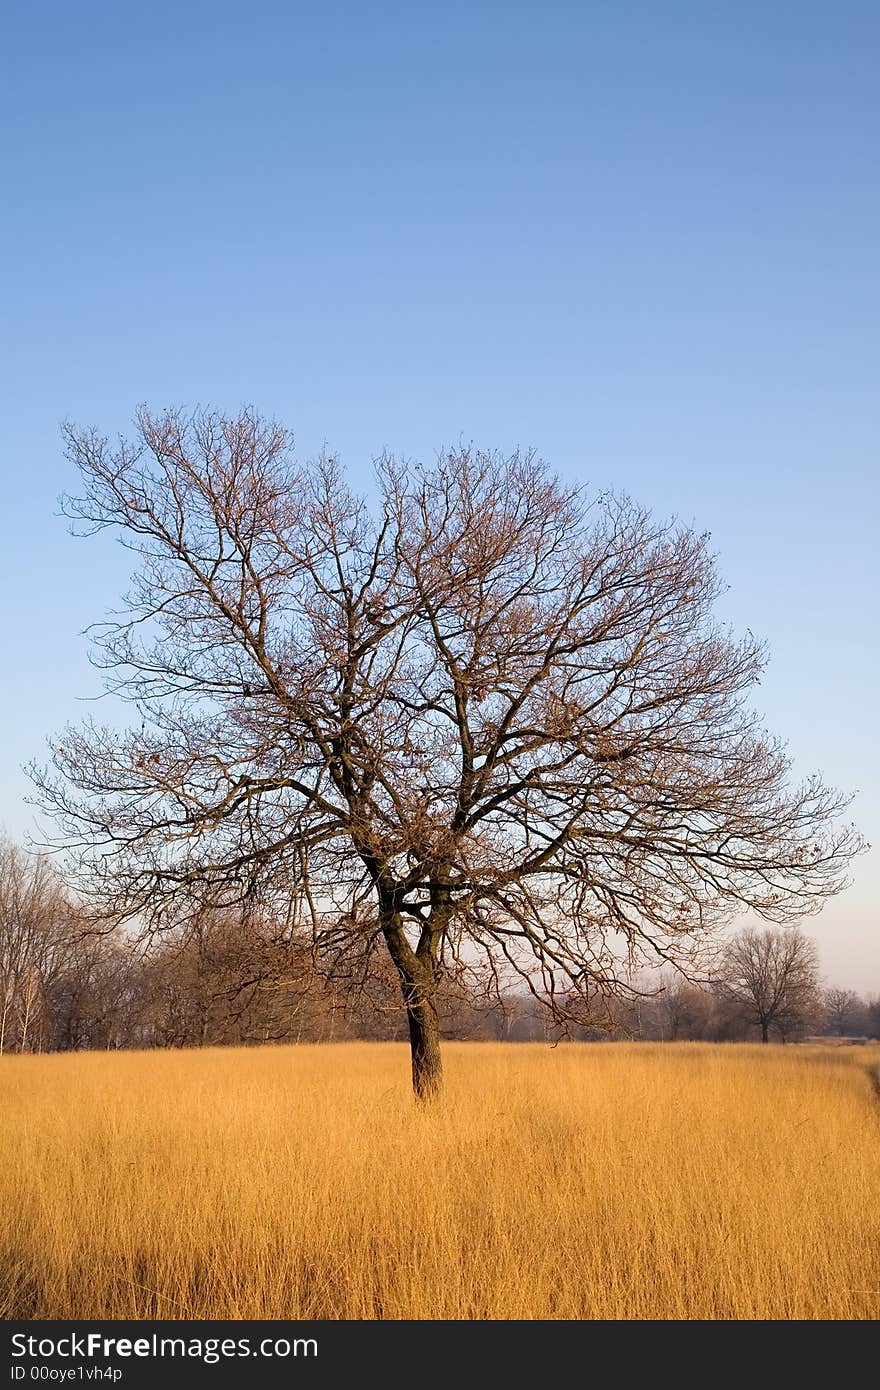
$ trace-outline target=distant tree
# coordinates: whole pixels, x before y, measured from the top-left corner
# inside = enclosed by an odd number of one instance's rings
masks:
[[[873,996],[868,998],[866,1005],[866,1026],[868,1034],[871,1038],[880,1038],[880,996]]]
[[[709,992],[676,973],[664,979],[662,991],[658,1001],[660,1007],[661,1037],[667,1040],[674,1041],[683,1039],[692,1040],[706,1037],[710,1029],[713,1011],[713,999]]]
[[[754,1035],[754,1025],[745,1017],[741,1007],[736,1000],[724,996],[717,982],[712,991],[712,1007],[706,1035],[710,1040],[718,1042],[747,1041]]]
[[[9,841],[0,842],[0,1051],[25,1051],[41,1048],[46,1020],[46,993],[65,966],[73,933],[71,929],[72,908],[64,895],[61,883],[51,864],[43,857],[30,855]]]
[[[350,956],[358,979],[377,950],[385,951],[397,974],[410,1034],[415,1092],[430,1097],[441,1082],[440,981],[483,967],[499,983],[516,974],[556,1019],[588,1020],[595,998],[626,993],[634,961],[688,963],[709,930],[745,909],[784,922],[816,908],[839,889],[859,840],[852,827],[832,828],[845,801],[815,778],[794,789],[782,746],[759,731],[744,696],[762,671],[763,653],[752,637],[736,642],[712,617],[719,584],[706,539],[677,524],[658,524],[631,502],[563,487],[532,454],[503,457],[463,447],[425,469],[384,458],[377,467],[375,515],[349,490],[335,459],[297,465],[285,430],[247,410],[236,418],[140,411],[135,439],[113,445],[93,431],[66,431],[70,456],[82,472],[83,492],[66,510],[89,530],[116,528],[138,562],[123,614],[95,636],[111,690],[134,703],[138,723],[128,732],[93,726],[68,730],[54,747],[54,770],[34,772],[39,791],[75,855],[79,886],[111,920],[135,920],[145,932],[177,930],[195,901],[267,903],[309,932],[316,957],[338,973]]]
[[[316,1016],[309,1008],[312,969],[309,954],[301,941],[278,935],[276,924],[263,915],[246,919],[230,911],[201,911],[185,930],[163,936],[144,961],[146,1022],[150,1036],[163,1046],[196,1046],[292,1040],[316,1034]]]
[[[731,940],[724,953],[717,987],[722,997],[736,1005],[745,1019],[760,1030],[762,1042],[767,1043],[773,1029],[784,1039],[814,1021],[820,1008],[818,957],[813,941],[796,928],[750,928],[741,931]]]
[[[864,1020],[864,1006],[861,999],[854,991],[841,988],[831,988],[825,991],[823,998],[827,1030],[839,1036],[845,1036],[857,1031]]]
[[[106,1049],[142,1045],[147,1041],[142,1030],[142,973],[140,961],[117,932],[96,935],[78,915],[74,920],[66,947],[44,991],[44,1018],[42,1043],[46,1050]]]

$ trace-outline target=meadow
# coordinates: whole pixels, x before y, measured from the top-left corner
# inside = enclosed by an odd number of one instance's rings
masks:
[[[7,1318],[638,1319],[847,1319],[876,1317],[880,1311],[880,1047],[709,1045],[447,1045],[445,1098],[429,1111],[415,1106],[409,1091],[408,1050],[392,1043],[249,1049],[0,1057],[0,1314]]]

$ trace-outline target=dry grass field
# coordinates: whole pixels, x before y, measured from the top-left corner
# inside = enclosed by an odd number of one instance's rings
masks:
[[[394,1044],[0,1058],[0,1228],[0,1311],[7,1317],[457,1318],[868,1318],[880,1313],[880,1107],[876,1091],[880,1048],[675,1045],[447,1046],[447,1097],[432,1113],[421,1113],[408,1095],[408,1053]]]

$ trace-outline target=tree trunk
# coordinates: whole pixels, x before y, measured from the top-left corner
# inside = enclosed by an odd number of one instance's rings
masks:
[[[423,929],[418,950],[413,950],[406,937],[400,915],[391,904],[382,913],[382,931],[391,957],[399,976],[410,1035],[413,1089],[417,1100],[427,1102],[437,1097],[442,1087],[442,1068],[438,1003],[438,975],[436,953],[437,937],[427,928]]]
[[[417,1100],[428,1101],[436,1098],[442,1088],[442,1063],[440,1045],[440,1030],[436,986],[433,981],[420,983],[403,981],[403,993],[407,1016],[411,1048],[413,1089]]]
[[[761,1040],[765,1045],[769,1040],[769,1024],[765,1021],[761,1021],[761,1031],[762,1035]]]

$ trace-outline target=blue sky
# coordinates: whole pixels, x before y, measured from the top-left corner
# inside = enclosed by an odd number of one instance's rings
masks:
[[[111,606],[126,578],[123,553],[104,542],[74,542],[54,512],[68,478],[58,439],[63,418],[125,430],[137,403],[252,403],[292,425],[304,455],[330,444],[366,486],[371,459],[384,448],[423,458],[462,438],[503,449],[534,444],[564,477],[624,489],[662,514],[676,513],[711,533],[729,589],[723,613],[767,638],[773,658],[756,704],[769,726],[789,738],[795,766],[857,793],[852,815],[869,838],[878,839],[876,557],[880,307],[880,8],[874,3],[679,3],[209,4],[94,4],[7,4],[1,65],[4,195],[0,442],[3,476],[0,615],[8,649],[0,691],[0,819],[17,835],[30,823],[21,764],[99,688],[79,630]],[[829,980],[880,990],[876,853],[856,863],[853,887],[812,923]]]

